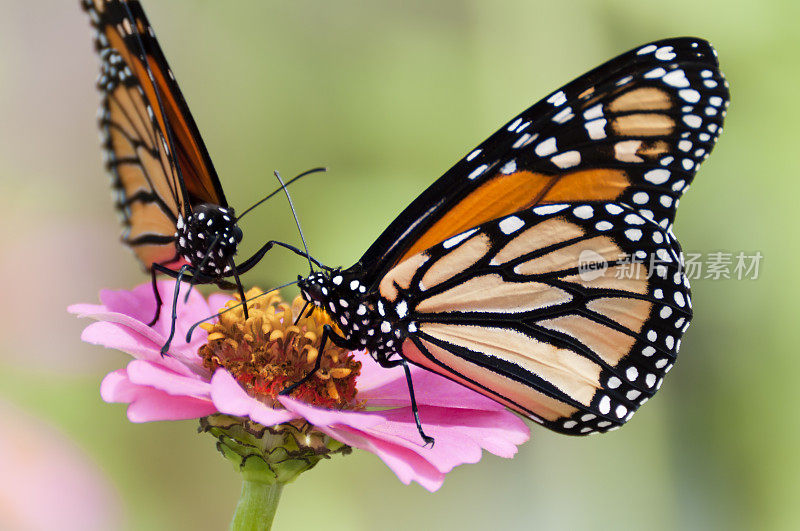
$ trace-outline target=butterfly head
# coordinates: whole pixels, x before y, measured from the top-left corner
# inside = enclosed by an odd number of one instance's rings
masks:
[[[335,290],[335,286],[332,281],[332,277],[322,271],[313,272],[307,277],[298,276],[298,286],[304,299],[318,307],[325,307],[327,302],[332,296]],[[340,271],[334,270],[332,275],[338,275]]]
[[[202,273],[207,276],[216,277],[230,273],[229,263],[236,253],[243,236],[242,230],[238,227],[233,209],[211,204],[203,204],[194,208],[191,214],[185,219],[181,216],[177,220],[176,245],[179,254]]]
[[[338,268],[327,271],[312,272],[308,277],[298,277],[298,285],[305,300],[325,310],[332,316],[346,316],[355,311],[367,296],[365,286],[354,276]],[[341,318],[336,320],[341,322]]]

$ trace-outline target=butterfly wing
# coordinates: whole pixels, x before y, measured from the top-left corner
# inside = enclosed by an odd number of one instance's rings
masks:
[[[711,46],[703,40],[683,37],[649,44],[627,53],[585,74],[520,114],[465,157],[412,203],[370,248],[359,263],[382,297],[403,320],[405,337],[402,357],[472,388],[557,431],[577,435],[611,430],[623,424],[660,386],[665,373],[670,370],[691,317],[690,294],[679,245],[671,231],[677,203],[718,138],[730,95]]]
[[[123,226],[123,241],[132,248],[147,269],[154,263],[173,264],[177,261],[174,236],[178,216],[187,213],[197,204],[210,203],[227,206],[220,183],[194,121],[146,17],[138,1],[110,0],[84,0],[83,5],[96,32],[95,45],[101,60],[101,70],[98,86],[102,94],[100,121],[107,167],[111,173],[116,206],[121,215]]]
[[[671,369],[691,316],[689,285],[683,273],[681,249],[669,230],[643,217],[635,208],[614,201],[544,205],[475,227],[404,261],[388,273],[379,287],[384,300],[408,313],[408,333],[401,352],[406,359],[470,387],[555,430],[576,435],[612,429],[624,423],[660,387],[663,376]]]
[[[657,42],[634,49],[579,77],[520,114],[466,156],[421,194],[382,234],[359,261],[373,275],[366,280],[376,283],[393,266],[467,229],[535,205],[589,201],[614,201],[636,208],[642,215],[666,228],[672,223],[678,199],[689,185],[700,163],[709,155],[720,132],[729,98],[727,84],[718,68],[717,55],[709,43],[697,38],[676,38]]]

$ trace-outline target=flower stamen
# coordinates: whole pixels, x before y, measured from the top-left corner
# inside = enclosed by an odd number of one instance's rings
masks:
[[[205,323],[200,326],[208,332],[208,343],[200,348],[198,355],[202,358],[204,366],[213,372],[218,368],[225,368],[251,396],[271,406],[280,406],[277,396],[282,390],[303,379],[314,367],[317,357],[322,356],[319,371],[294,391],[293,396],[311,404],[331,409],[356,409],[360,407],[356,399],[356,379],[360,373],[361,365],[350,352],[329,343],[323,353],[319,352],[323,326],[333,324],[326,314],[316,309],[294,323],[294,318],[301,311],[304,301],[298,297],[291,306],[283,301],[276,290],[248,303],[248,317],[246,321],[241,306],[233,308],[239,303],[238,297],[225,305],[231,310],[220,316],[218,324]],[[246,292],[247,299],[263,294],[257,287]]]

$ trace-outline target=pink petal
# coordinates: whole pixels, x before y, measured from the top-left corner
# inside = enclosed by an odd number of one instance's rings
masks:
[[[138,321],[145,323],[150,321],[154,315],[156,306],[155,301],[150,284],[146,283],[137,286],[131,290],[101,290],[99,296],[102,304],[108,312],[118,313],[130,316]]]
[[[419,367],[411,366],[411,373],[418,406],[428,405],[445,407],[497,411],[504,411],[505,407],[491,399],[439,375]],[[404,371],[401,367],[386,369],[377,367],[389,375],[382,377],[377,377],[370,374],[367,382],[363,382],[360,376],[358,380],[358,399],[367,400],[368,406],[391,407],[410,405],[410,397]],[[373,359],[362,360],[362,374],[367,364],[378,365]]]
[[[135,360],[127,365],[127,374],[130,381],[135,384],[155,388],[174,396],[192,396],[198,398],[210,399],[211,385],[207,382],[194,377],[189,377],[178,374],[162,366],[145,361]]]
[[[217,409],[211,401],[189,397],[176,397],[155,389],[142,387],[136,398],[128,407],[127,414],[129,421],[137,423],[142,422],[176,420],[184,420],[195,419],[216,413]]]
[[[133,290],[101,290],[100,299],[104,306],[111,312],[125,314],[147,324],[155,314],[156,303],[150,282],[136,286]],[[177,307],[177,314],[182,321],[191,324],[210,315],[208,305],[199,290],[193,289],[188,301],[184,304],[183,299],[189,287],[187,283],[181,283]],[[171,319],[172,304],[176,282],[173,279],[157,281],[157,285],[159,293],[163,302],[159,319],[153,327],[160,332],[166,335]]]
[[[117,370],[107,375],[101,385],[101,394],[103,401],[129,403],[128,418],[133,422],[142,422],[164,420],[180,420],[197,418],[215,413],[216,409],[211,401],[193,397],[175,396],[154,388],[135,384],[129,378],[126,370]]]
[[[104,290],[100,296],[107,302],[107,306],[80,304],[70,306],[67,310],[82,317],[89,317],[106,324],[88,326],[81,338],[85,341],[124,351],[138,358],[156,361],[161,357],[160,352],[161,346],[165,343],[171,318],[163,310],[161,319],[152,328],[140,320],[136,314],[141,314],[141,309],[136,307],[136,303],[145,304],[143,298],[152,297],[152,293],[139,286],[131,292]],[[205,343],[208,334],[198,327],[190,344],[185,343],[186,330],[196,321],[191,314],[189,305],[186,305],[176,321],[176,333],[171,346],[168,358],[178,360],[198,374],[206,375],[207,371],[203,368],[196,353],[201,345]],[[205,316],[209,315],[208,306],[199,294],[190,296],[190,303],[196,312]],[[164,361],[174,370],[184,373],[174,362]],[[114,326],[120,329],[116,332],[112,330]],[[145,285],[149,291],[149,285]]]
[[[433,448],[424,446],[416,427],[410,407],[373,413],[385,421],[363,430],[357,430],[348,426],[318,426],[322,431],[347,444],[376,454],[391,468],[402,482],[416,481],[428,490],[435,491],[441,486],[445,474],[460,464],[479,462],[483,449],[503,457],[512,457],[516,452],[516,445],[528,440],[529,432],[524,422],[515,415],[507,411],[486,411],[430,407],[420,407],[420,413],[426,433],[435,438],[436,442]]]
[[[273,426],[297,418],[297,414],[288,410],[271,408],[249,396],[228,371],[218,368],[211,380],[211,399],[220,412],[236,416],[245,416],[256,422],[266,426]]]
[[[377,362],[369,356],[365,350],[353,352],[354,358],[362,364],[362,368],[358,377],[358,387],[359,393],[381,386],[398,379],[397,371],[394,369],[385,369],[379,366]],[[399,368],[401,375],[403,368]]]
[[[433,464],[440,472],[444,473],[461,464],[479,462],[481,455],[481,449],[485,449],[502,457],[512,457],[516,452],[516,444],[520,444],[528,440],[529,432],[527,425],[514,414],[506,411],[495,412],[442,408],[426,406],[420,408],[419,414],[426,434],[437,440],[433,448],[425,448],[416,427],[410,407],[382,412],[386,422],[366,430],[372,436],[390,441],[414,452]]]
[[[193,355],[202,344],[206,342],[207,333],[199,327],[194,330],[190,343],[186,343],[186,335],[192,325],[214,315],[216,308],[212,310],[201,294],[197,289],[193,289],[187,303],[182,302],[189,287],[187,284],[181,284],[176,312],[177,318],[175,326],[175,335],[169,353],[173,355],[180,353]],[[159,291],[164,302],[159,319],[153,326],[164,338],[168,337],[171,323],[172,302],[174,294],[175,282],[171,280],[165,280],[158,283]],[[147,296],[152,297],[152,289],[147,289]],[[149,322],[153,315],[152,312],[145,322]]]
[[[297,414],[316,426],[335,425],[347,425],[359,429],[370,427],[382,422],[381,417],[373,412],[363,412],[348,410],[335,410],[319,408],[288,396],[278,396],[279,400],[287,410],[293,411]]]
[[[417,453],[378,437],[347,427],[319,427],[319,429],[333,438],[347,444],[352,447],[368,451],[378,456],[397,476],[403,484],[408,484],[412,481],[416,481],[427,490],[433,492],[439,489],[444,481],[444,475],[440,472],[429,462]]]
[[[166,341],[170,330],[173,293],[175,282],[171,280],[158,281],[159,291],[164,302],[159,319],[151,328],[148,324],[155,312],[155,301],[150,284],[142,284],[130,291],[120,290],[103,290],[100,294],[103,305],[76,304],[68,307],[68,311],[76,313],[81,317],[88,317],[102,321],[114,322],[130,328],[160,348]],[[190,362],[196,361],[196,351],[206,341],[207,333],[199,327],[195,330],[190,343],[186,344],[185,337],[191,325],[214,314],[198,290],[193,290],[187,303],[182,302],[189,285],[182,285],[176,309],[178,317],[176,321],[174,338],[169,352],[172,356]],[[223,299],[217,296],[217,302]]]
[[[132,320],[133,326],[123,325],[112,322],[104,321],[93,323],[86,327],[80,337],[83,341],[128,353],[135,358],[149,361],[163,365],[180,374],[191,375],[201,371],[199,364],[199,358],[190,364],[186,363],[171,356],[160,356],[160,345],[148,338],[149,332],[144,336],[136,330],[142,324]],[[116,316],[128,318],[119,314],[110,314]]]
[[[100,391],[102,399],[106,402],[113,403],[130,403],[135,397],[138,387],[131,383],[127,376],[127,371],[124,369],[119,369],[106,375],[101,384]]]

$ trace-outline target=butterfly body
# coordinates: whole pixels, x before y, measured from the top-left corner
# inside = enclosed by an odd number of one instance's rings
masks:
[[[697,38],[674,38],[643,45],[593,69],[522,112],[468,154],[410,204],[351,268],[319,271],[299,282],[304,299],[325,310],[338,327],[328,327],[325,338],[345,348],[365,349],[383,366],[415,364],[473,389],[555,431],[575,435],[606,432],[620,427],[659,389],[666,373],[672,368],[692,314],[689,283],[684,271],[682,251],[671,229],[679,200],[718,139],[729,100],[728,88],[710,44]]]

